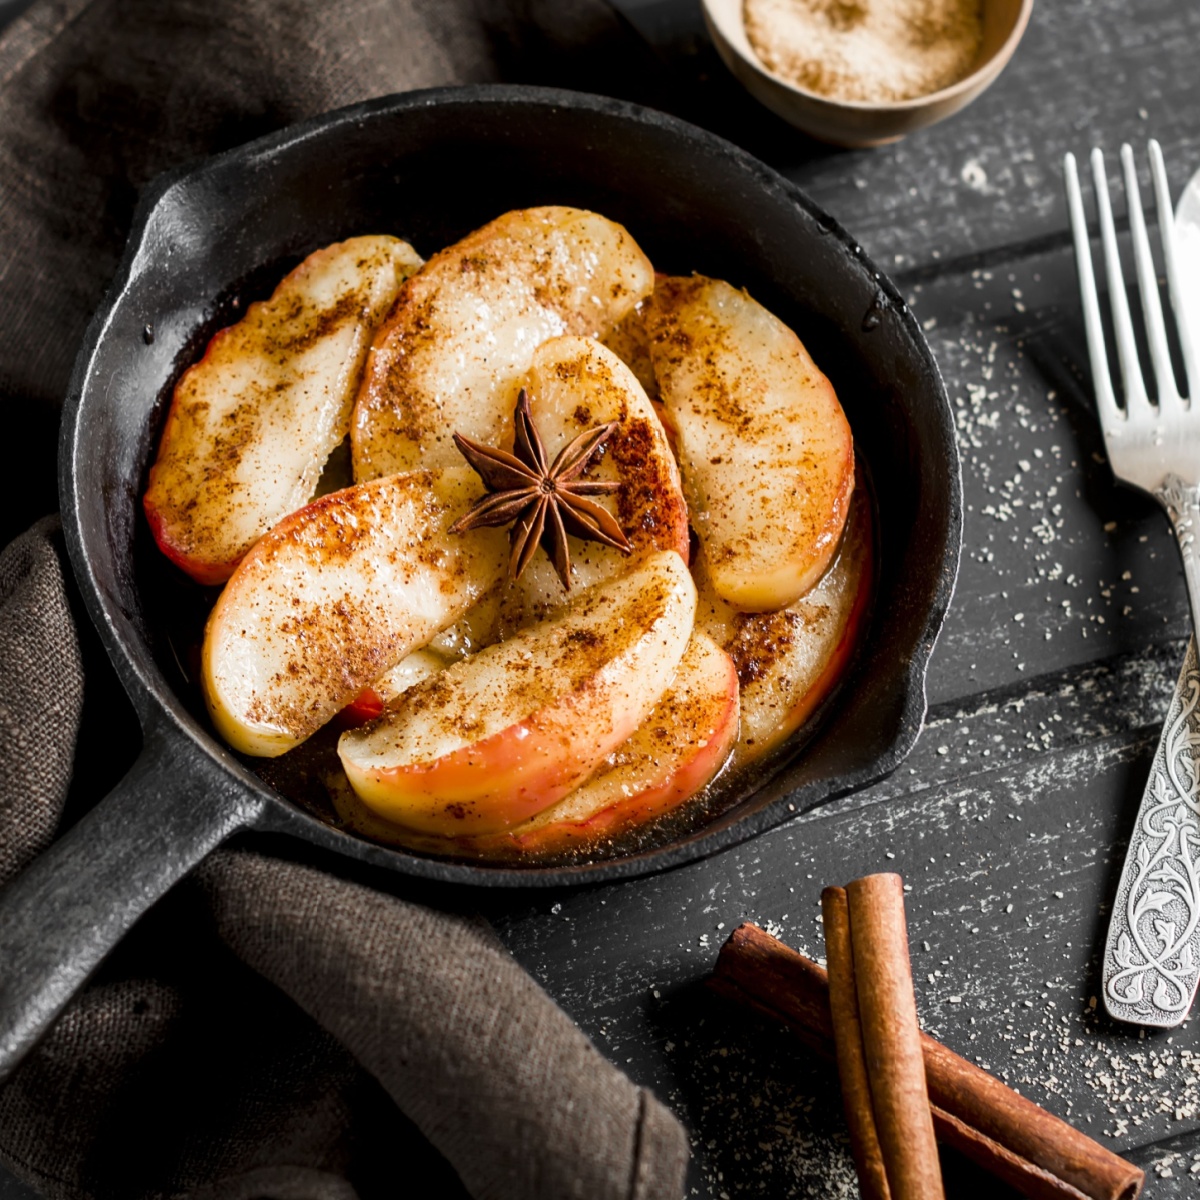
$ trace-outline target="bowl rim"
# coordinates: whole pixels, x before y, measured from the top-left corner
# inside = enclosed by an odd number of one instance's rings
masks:
[[[427,89],[379,97],[318,115],[227,151],[170,170],[148,184],[140,197],[122,259],[80,345],[62,419],[59,459],[60,500],[69,557],[87,610],[149,736],[151,726],[167,726],[267,803],[253,827],[266,832],[285,833],[366,862],[437,882],[506,887],[561,887],[626,879],[667,870],[709,857],[786,822],[798,814],[870,785],[895,770],[914,746],[926,716],[925,674],[954,591],[960,560],[963,517],[961,467],[950,404],[937,362],[916,318],[889,277],[870,260],[856,240],[788,178],[738,146],[705,129],[647,107],[604,96],[524,85],[473,84]],[[883,296],[936,386],[938,418],[951,468],[943,522],[945,551],[922,619],[914,623],[910,653],[895,682],[903,701],[886,751],[818,786],[821,798],[799,806],[788,801],[800,791],[786,780],[791,763],[786,759],[754,788],[776,793],[762,807],[731,822],[697,830],[687,838],[633,854],[572,865],[529,866],[448,859],[386,846],[326,824],[268,786],[188,712],[136,624],[98,577],[95,556],[105,536],[86,510],[89,498],[81,493],[77,461],[87,456],[81,441],[87,396],[102,388],[94,367],[116,315],[139,276],[144,256],[153,253],[154,225],[162,207],[187,190],[232,167],[263,167],[278,155],[296,153],[345,126],[398,118],[411,111],[446,104],[562,107],[671,131],[728,157],[761,186],[781,193],[830,235]]]
[[[958,98],[993,78],[1012,56],[1025,33],[1032,13],[1034,0],[1021,0],[1021,6],[1013,26],[1005,40],[997,50],[968,75],[944,88],[905,100],[891,101],[863,101],[837,98],[812,91],[794,83],[770,69],[751,51],[748,55],[739,44],[727,38],[721,21],[714,15],[722,0],[700,0],[711,31],[715,28],[731,51],[744,63],[762,77],[817,106],[854,113],[890,115],[917,112]],[[744,0],[737,0],[739,16],[738,24],[744,35]]]

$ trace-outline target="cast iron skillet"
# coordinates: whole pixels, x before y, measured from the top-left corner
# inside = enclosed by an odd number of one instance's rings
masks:
[[[936,365],[916,323],[896,291],[838,225],[785,180],[738,148],[673,118],[605,98],[522,87],[472,87],[408,93],[328,114],[157,181],[143,198],[115,281],[81,348],[64,416],[60,470],[62,512],[72,563],[88,607],[142,723],[145,748],[116,789],[18,878],[0,900],[0,1078],[10,1070],[133,921],[213,848],[238,829],[284,832],[413,876],[472,885],[562,885],[625,878],[680,865],[727,847],[894,770],[916,740],[925,714],[924,674],[955,580],[960,543],[961,485],[951,414]],[[856,667],[799,755],[753,787],[717,819],[657,847],[615,861],[527,870],[441,860],[362,841],[321,822],[265,785],[207,729],[168,681],[174,677],[153,634],[156,596],[148,590],[140,498],[165,399],[176,376],[213,330],[234,317],[229,298],[252,278],[273,278],[311,249],[354,234],[391,231],[428,254],[509,208],[549,203],[587,206],[627,225],[660,270],[712,274],[742,286],[794,326],[838,389],[879,496],[879,572],[874,613]]]

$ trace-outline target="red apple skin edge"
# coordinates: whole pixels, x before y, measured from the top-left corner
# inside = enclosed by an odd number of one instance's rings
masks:
[[[331,723],[335,729],[345,730],[359,727],[379,717],[384,710],[384,702],[380,695],[371,687],[366,687],[334,717]]]
[[[172,562],[197,582],[205,586],[218,586],[227,582],[241,560],[239,559],[223,563],[213,563],[209,561],[190,557],[181,549],[172,543],[166,521],[154,506],[147,493],[143,498],[143,507],[151,532],[160,551]]]

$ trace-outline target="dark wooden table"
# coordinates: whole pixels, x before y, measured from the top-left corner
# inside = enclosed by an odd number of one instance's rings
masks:
[[[613,1061],[670,1103],[694,1135],[689,1195],[712,1198],[856,1195],[834,1076],[783,1033],[712,997],[702,985],[730,929],[749,918],[810,955],[821,956],[820,888],[873,870],[897,870],[906,878],[918,1005],[928,1030],[1034,1099],[1145,1166],[1153,1199],[1200,1195],[1200,1020],[1160,1034],[1113,1025],[1100,1010],[1098,967],[1110,901],[1189,624],[1180,564],[1164,518],[1154,506],[1113,485],[1096,425],[1059,169],[1064,151],[1143,143],[1152,134],[1163,143],[1175,194],[1200,162],[1200,5],[1173,0],[1039,0],[1028,34],[1001,80],[962,115],[893,146],[866,151],[837,151],[809,141],[753,103],[726,74],[705,38],[696,0],[619,0],[660,56],[681,114],[738,142],[795,180],[854,234],[911,301],[942,367],[960,431],[967,514],[958,590],[930,672],[928,725],[909,761],[889,779],[713,859],[657,877],[570,893],[502,895],[488,910],[511,950]],[[1009,1196],[963,1162],[946,1161],[949,1196]],[[0,1176],[0,1197],[29,1195]]]
[[[1158,1034],[1112,1024],[1098,1007],[1100,950],[1125,847],[1190,624],[1180,566],[1165,519],[1153,505],[1113,484],[1095,418],[1060,169],[1063,152],[1105,146],[1115,182],[1118,146],[1157,137],[1165,150],[1174,196],[1200,162],[1200,6],[1168,0],[1040,0],[1015,59],[990,91],[957,117],[887,148],[845,152],[815,145],[756,105],[732,82],[707,42],[695,0],[621,0],[679,87],[677,112],[736,141],[785,173],[840,220],[908,296],[939,360],[957,416],[965,487],[965,541],[956,596],[929,674],[929,723],[909,761],[888,780],[708,861],[662,876],[570,894],[501,899],[491,913],[512,951],[613,1061],[672,1105],[694,1134],[690,1194],[710,1198],[856,1195],[834,1078],[783,1033],[708,995],[701,985],[730,929],[749,918],[811,955],[821,956],[820,888],[873,870],[899,870],[906,880],[918,1002],[926,1027],[953,1048],[1145,1167],[1152,1198],[1200,1195],[1200,1019]],[[950,1196],[1007,1194],[963,1163],[947,1163]]]

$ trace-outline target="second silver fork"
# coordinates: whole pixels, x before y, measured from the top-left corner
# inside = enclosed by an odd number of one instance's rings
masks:
[[[1168,512],[1179,545],[1195,631],[1200,628],[1200,449],[1200,403],[1192,405],[1200,379],[1197,347],[1191,336],[1165,168],[1159,143],[1150,141],[1149,156],[1169,292],[1187,379],[1187,399],[1178,390],[1131,147],[1123,145],[1121,153],[1138,288],[1158,402],[1152,403],[1141,368],[1125,289],[1102,152],[1093,150],[1091,161],[1108,288],[1125,405],[1119,406],[1109,372],[1087,228],[1074,156],[1065,155],[1064,170],[1094,387],[1106,448],[1115,478],[1154,496]],[[1170,1028],[1185,1020],[1200,982],[1200,709],[1200,670],[1193,636],[1170,704],[1114,902],[1102,968],[1104,1006],[1114,1019]]]

